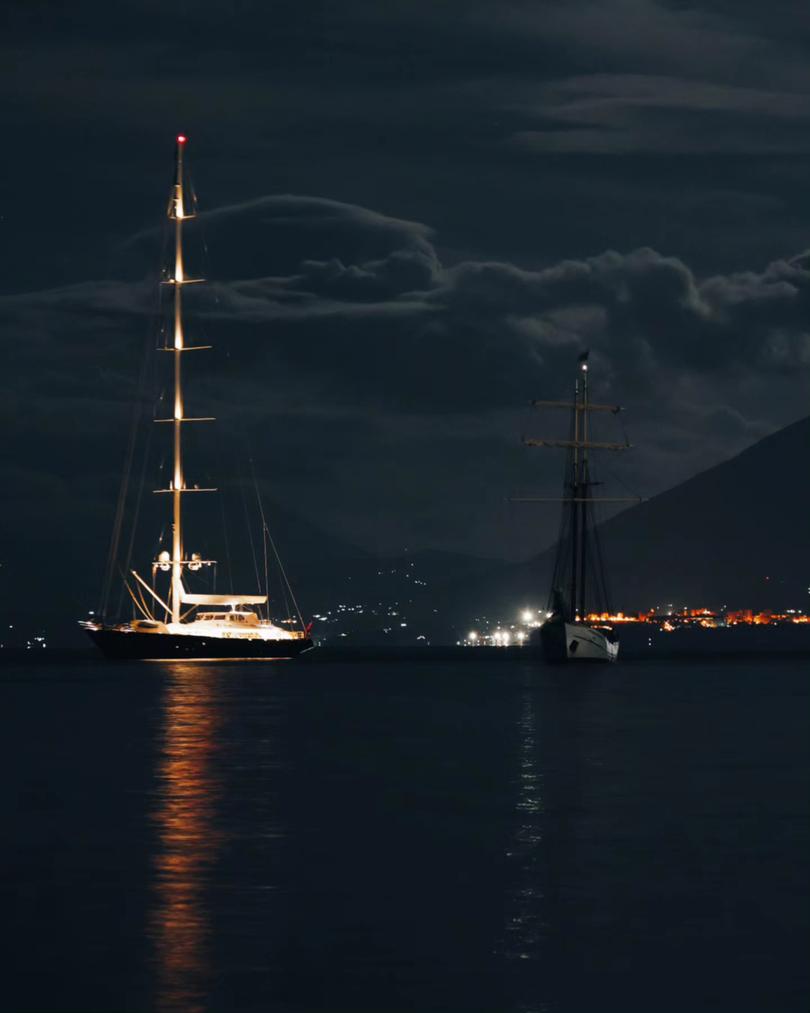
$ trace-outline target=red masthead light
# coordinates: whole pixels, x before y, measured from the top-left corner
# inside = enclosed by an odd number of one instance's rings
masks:
[[[177,140],[178,144],[183,144],[187,142],[187,137],[183,135],[178,135]]]

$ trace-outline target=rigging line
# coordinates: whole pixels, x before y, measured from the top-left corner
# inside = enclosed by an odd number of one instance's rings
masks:
[[[229,589],[231,594],[234,594],[233,573],[229,544],[228,529],[225,510],[224,495],[219,496],[220,504],[220,509],[223,526],[223,530],[225,547],[225,562],[227,569]]]
[[[128,572],[131,567],[132,558],[145,485],[146,470],[148,465],[152,441],[153,426],[148,426],[139,478],[138,487],[130,530],[124,565],[125,571]]]
[[[151,568],[151,589],[153,597],[158,600],[156,584],[157,586],[157,576],[158,568],[153,564]],[[164,613],[163,622],[169,622],[168,611],[165,607],[165,603],[163,603]],[[153,556],[157,557],[157,552],[155,552]],[[161,535],[161,542],[162,540],[162,533]]]
[[[305,628],[303,617],[284,567],[272,536],[265,524],[265,531],[273,551],[276,561],[293,604],[300,623],[302,628]]]
[[[286,618],[291,618],[294,606],[291,602],[289,594],[284,581],[280,576],[278,581],[280,594],[283,604],[283,611]],[[267,534],[265,533],[264,537],[267,538]]]
[[[270,593],[268,571],[268,560],[266,530],[267,527],[258,483],[255,471],[253,457],[251,456],[249,460],[256,498],[261,521],[263,534],[262,541],[264,572],[264,589],[267,600],[266,604],[267,618],[269,621],[270,615]]]
[[[136,402],[133,408],[133,427],[135,435],[132,445],[132,455],[127,462],[126,498],[137,445],[137,433],[144,411],[144,405],[151,375],[154,369],[155,357],[151,346],[156,343],[156,336],[160,331],[162,325],[161,316],[162,287],[159,283],[155,288],[154,297],[154,305],[147,330],[142,366]],[[149,426],[147,432],[134,517],[133,518],[126,560],[126,571],[130,568],[135,535],[145,479],[145,471],[151,445],[152,427]],[[114,554],[111,562],[109,582],[104,603],[105,613],[108,603],[112,577],[112,566],[119,553],[121,535],[123,531],[123,514],[120,528],[117,534]],[[162,239],[159,264],[163,262],[168,241],[168,230],[164,227],[161,231]],[[122,609],[124,588],[119,589],[118,610]]]
[[[124,571],[119,564],[118,568],[122,586],[129,594],[134,606],[144,611],[137,601]],[[148,612],[144,612],[145,618],[150,619],[153,617]],[[137,616],[133,607],[133,619]],[[120,613],[121,606],[119,604],[119,615]]]
[[[263,546],[269,540],[282,579],[280,587],[284,601],[284,609],[288,618],[290,611],[289,604],[291,600],[303,630],[304,622],[289,580],[288,579],[278,551],[267,524],[259,487],[255,472],[250,435],[246,429],[245,435],[259,508],[263,529]],[[269,599],[267,605],[269,619]]]
[[[145,610],[141,603],[136,599],[135,594],[129,584],[125,582],[124,585],[129,593],[132,600],[133,605],[138,608],[147,620],[151,620],[152,616],[147,612]],[[133,619],[136,617],[133,609]]]
[[[261,583],[258,566],[252,529],[247,502],[247,497],[245,489],[245,484],[242,477],[241,467],[237,466],[239,481],[239,486],[241,491],[246,525],[252,556],[257,589],[261,590]]]
[[[137,440],[139,416],[139,398],[137,394],[131,409],[130,431],[120,484],[104,577],[98,611],[102,619],[106,619],[114,566],[118,553],[130,478]]]
[[[264,559],[265,575],[265,591],[268,600],[265,604],[266,618],[270,621],[270,593],[268,576],[266,523],[254,465],[251,440],[248,428],[244,427],[244,441],[247,448],[248,460],[250,466],[262,527],[262,547]],[[286,596],[281,585],[285,611],[288,611]],[[251,534],[251,549],[253,544]],[[255,553],[254,555],[254,567],[255,565]]]
[[[227,487],[232,484],[228,481],[223,483],[223,489],[218,497],[222,524],[225,552],[225,564],[227,572],[227,581],[230,593],[234,595],[234,583],[233,570],[230,551],[230,543],[225,501]],[[223,476],[226,474],[222,447],[224,438],[221,427],[216,426],[214,446],[217,462],[218,473]]]
[[[139,600],[144,609],[148,614],[150,619],[154,619],[151,610],[149,608],[145,598],[144,599],[143,590],[138,586],[137,591]]]
[[[606,463],[606,461],[602,463],[607,473],[627,492],[632,496],[642,502],[643,498],[635,489],[631,488],[613,468]],[[623,413],[619,413],[618,420],[621,432],[621,438],[624,444],[629,445],[629,440],[623,417]]]
[[[640,502],[644,501],[644,497],[640,496],[637,491],[630,487],[621,477],[621,476],[608,466],[607,471],[611,478],[615,480],[620,486],[634,498]]]
[[[116,507],[99,607],[99,614],[106,619],[115,565],[119,550],[130,483],[138,439],[141,418],[153,357],[151,348],[155,330],[153,314],[144,336],[141,362],[135,394],[130,410],[130,429]]]
[[[253,474],[259,508],[264,534],[269,541],[279,569],[302,628],[302,630],[305,626],[303,617],[280,557],[274,540],[267,525],[262,501],[254,469]],[[251,455],[250,462],[253,470],[253,459]]]
[[[137,442],[140,414],[142,410],[141,402],[145,392],[151,359],[149,346],[154,332],[154,324],[158,314],[154,311],[149,319],[149,324],[145,330],[141,363],[135,395],[130,410],[130,431],[125,455],[108,552],[98,611],[103,620],[106,616],[109,603],[115,563],[118,553],[132,469]],[[159,291],[156,298],[159,302]]]
[[[138,597],[138,602],[140,605],[141,609],[147,618],[147,619],[152,620],[155,618],[149,609],[147,604],[143,596],[143,592],[139,590],[137,593]]]
[[[290,618],[292,614],[291,601],[291,589],[288,589],[288,583],[280,576],[279,583],[279,587],[283,601],[283,607],[286,618]],[[279,561],[279,572],[281,574],[280,555],[274,548],[274,554]],[[265,527],[267,530],[263,536],[266,542],[269,535],[269,526],[265,523]],[[293,599],[293,607],[295,607]]]

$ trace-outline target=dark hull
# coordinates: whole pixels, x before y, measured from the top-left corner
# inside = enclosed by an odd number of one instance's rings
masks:
[[[197,636],[131,632],[113,629],[86,630],[90,637],[107,659],[116,660],[286,660],[296,657],[313,646],[311,639],[279,640],[255,640],[216,638]]]
[[[548,620],[538,631],[538,637],[544,659],[548,662],[557,663],[567,660],[566,638],[564,624]]]

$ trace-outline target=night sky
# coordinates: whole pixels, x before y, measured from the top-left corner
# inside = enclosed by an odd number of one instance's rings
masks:
[[[556,514],[504,503],[511,494],[551,493],[561,472],[557,457],[521,447],[520,438],[559,425],[528,410],[528,399],[566,397],[579,350],[590,347],[595,397],[623,403],[635,452],[608,466],[625,488],[649,497],[808,413],[810,282],[803,257],[810,235],[810,13],[797,3],[682,3],[626,0],[575,3],[277,2],[75,3],[27,0],[4,5],[0,35],[4,136],[0,306],[2,333],[3,528],[7,539],[31,538],[32,530],[97,535],[98,557],[86,563],[101,574],[145,341],[151,341],[161,237],[177,132],[189,135],[189,167],[202,214],[189,231],[190,266],[213,281],[190,296],[188,337],[215,342],[213,356],[193,367],[189,403],[196,414],[220,416],[222,440],[248,441],[267,496],[331,533],[376,553],[435,547],[494,557],[525,557],[547,545],[556,531]]]

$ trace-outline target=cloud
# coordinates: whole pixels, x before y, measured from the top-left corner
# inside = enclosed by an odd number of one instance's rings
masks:
[[[579,4],[560,5],[548,0],[538,3],[518,0],[501,13],[500,22],[514,34],[547,42],[553,39],[571,53],[570,62],[612,71],[631,69],[654,74],[673,73],[686,78],[723,78],[740,81],[761,75],[766,67],[772,80],[783,81],[795,67],[785,52],[784,39],[778,47],[761,26],[745,16],[741,4],[723,11],[715,4],[682,6],[655,0],[588,0]],[[480,21],[484,24],[489,13],[482,11]],[[798,54],[791,54],[798,65]]]
[[[429,227],[334,201],[289,195],[265,198],[202,215],[202,227],[238,236],[237,251],[250,250],[246,263],[261,271],[280,256],[271,247],[281,246],[286,273],[235,278],[188,292],[190,314],[214,331],[242,335],[249,354],[295,371],[302,363],[337,389],[345,382],[356,400],[366,387],[378,400],[383,378],[394,407],[442,412],[469,411],[476,405],[498,410],[515,403],[548,371],[556,372],[585,341],[600,356],[610,377],[623,373],[642,382],[661,369],[718,376],[776,374],[807,366],[809,354],[806,320],[810,319],[810,278],[802,259],[776,261],[764,269],[698,278],[683,261],[646,247],[626,253],[612,251],[531,271],[506,262],[463,261],[447,266],[440,262]],[[152,310],[147,283],[89,283],[3,299],[0,308],[10,325],[28,328],[27,346],[59,330],[71,332],[72,353],[87,351],[88,336],[107,328],[129,326]],[[290,265],[291,248],[318,252]]]
[[[240,203],[202,211],[191,225],[190,246],[199,249],[201,239],[213,252],[210,267],[217,279],[257,279],[276,274],[289,278],[298,273],[306,273],[339,283],[340,265],[348,265],[353,273],[366,261],[370,271],[380,279],[384,271],[393,283],[396,275],[406,280],[417,270],[430,272],[438,267],[432,242],[433,230],[423,223],[405,220],[353,204],[316,196],[280,194],[263,196]],[[165,224],[160,228],[141,231],[121,244],[135,260],[140,257],[141,269],[155,261],[157,248],[166,228]],[[199,263],[202,273],[209,273],[209,265]],[[387,264],[381,262],[389,256],[394,258]],[[349,279],[344,270],[342,280],[348,283]]]
[[[595,392],[629,406],[636,455],[619,469],[633,486],[648,494],[722,458],[805,412],[803,386],[798,377],[810,370],[810,280],[805,257],[776,261],[764,269],[699,277],[680,259],[646,248],[568,260],[531,270],[513,263],[465,259],[443,265],[429,227],[334,201],[285,195],[210,213],[199,222],[208,237],[241,239],[242,268],[254,264],[255,273],[188,289],[189,333],[215,344],[214,357],[191,362],[191,402],[223,420],[219,429],[236,439],[236,419],[254,433],[269,471],[291,501],[312,516],[327,484],[332,491],[332,521],[353,538],[388,545],[408,527],[402,517],[386,522],[397,501],[396,482],[408,483],[418,538],[469,549],[487,528],[486,511],[534,474],[520,454],[520,432],[547,422],[524,417],[531,397],[565,398],[576,356],[583,347],[591,348]],[[137,395],[146,418],[168,384],[155,360],[138,386],[138,364],[156,341],[150,322],[154,285],[143,282],[86,283],[0,299],[0,317],[14,353],[2,380],[7,444],[67,475],[77,469],[107,473],[124,446],[127,402]],[[481,498],[467,531],[458,531],[453,489],[467,500],[478,482]]]
[[[299,229],[310,228],[330,235],[342,226],[348,226],[354,238],[362,234],[383,236],[388,239],[397,238],[415,243],[426,241],[433,235],[433,230],[425,224],[391,217],[371,209],[327,198],[292,194],[262,196],[236,205],[228,205],[204,212],[202,217],[210,223],[239,219],[259,222],[263,225],[276,225],[293,224]]]
[[[527,127],[514,133],[512,143],[538,152],[599,153],[603,154],[654,153],[706,154],[711,153],[761,153],[770,154],[807,151],[804,133],[810,114],[806,90],[792,91],[746,87],[736,83],[718,83],[708,79],[681,78],[660,74],[616,74],[588,75],[558,80],[538,88],[528,88],[515,107],[530,122],[533,116],[541,122],[538,128]]]

